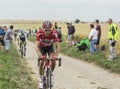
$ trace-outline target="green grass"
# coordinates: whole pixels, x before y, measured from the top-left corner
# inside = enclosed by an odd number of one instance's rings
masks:
[[[11,45],[10,53],[9,54],[3,53],[0,52],[0,89],[37,89],[35,81],[33,81],[32,77],[30,75],[30,71],[26,66],[24,61],[22,60],[24,59],[20,59],[18,54],[17,50],[16,50],[14,45]]]
[[[34,42],[35,42],[35,36],[29,36],[28,39],[29,41]]]
[[[78,49],[76,45],[74,46],[70,46],[65,42],[64,41],[60,43],[60,52],[68,56],[69,56],[80,59],[81,60],[87,61],[91,63],[91,62],[96,64],[103,68],[110,70],[112,72],[116,73],[120,73],[120,56],[118,55],[117,59],[113,61],[108,61],[106,55],[106,53],[109,51],[107,50],[106,49],[105,52],[100,51],[102,52],[98,52],[91,54],[89,51],[89,49],[85,51],[78,51]],[[102,44],[107,44],[106,42],[107,41],[103,42],[102,43]],[[29,40],[33,42],[35,41]],[[107,49],[108,49],[107,45],[106,46]]]
[[[88,51],[90,50],[82,51],[78,51],[78,49],[76,45],[74,46],[68,46],[68,43],[67,45],[64,41],[63,43],[60,43],[60,52],[66,55],[76,58],[86,61],[90,62],[91,63],[92,62],[98,65],[103,68],[110,70],[111,72],[120,73],[120,56],[118,56],[116,60],[112,61],[108,61],[106,57],[105,56],[105,52],[97,52],[92,54]]]

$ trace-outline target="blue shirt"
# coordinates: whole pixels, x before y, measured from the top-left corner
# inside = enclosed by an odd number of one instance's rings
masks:
[[[1,28],[0,30],[0,35],[3,36],[5,35],[5,33]]]

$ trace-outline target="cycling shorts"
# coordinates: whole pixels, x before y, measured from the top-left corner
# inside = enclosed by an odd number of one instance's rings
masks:
[[[26,47],[26,41],[24,41],[20,40],[20,44],[24,44]]]
[[[51,54],[49,53],[54,53],[54,48],[52,44],[51,46],[45,47],[39,46],[41,47],[39,47],[42,54],[43,55],[45,56]]]

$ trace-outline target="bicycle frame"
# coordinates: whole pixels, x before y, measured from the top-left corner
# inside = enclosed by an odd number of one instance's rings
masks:
[[[52,73],[51,68],[51,61],[53,61],[49,58],[47,58],[43,61],[45,61],[44,65],[43,69],[44,67],[43,72],[43,76],[44,88],[42,89],[48,89],[48,88],[52,89],[51,82],[51,71]]]
[[[42,89],[49,89],[47,88],[52,89],[51,77],[52,75],[51,65],[51,61],[53,61],[52,59],[48,58],[47,58],[43,61],[45,61],[44,67],[42,68],[44,68],[43,72],[43,76],[44,88]],[[59,65],[57,66],[61,66],[61,58],[57,58],[58,61],[59,59]],[[55,61],[57,60],[53,60]]]

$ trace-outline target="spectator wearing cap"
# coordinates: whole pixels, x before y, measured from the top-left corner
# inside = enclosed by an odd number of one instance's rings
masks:
[[[101,27],[99,23],[99,20],[95,20],[95,22],[97,33],[98,38],[96,44],[96,49],[98,52],[100,48],[99,47],[101,35]]]
[[[74,45],[75,41],[74,43],[74,38],[75,28],[70,21],[68,24],[67,22],[68,34],[68,42],[70,45]]]

